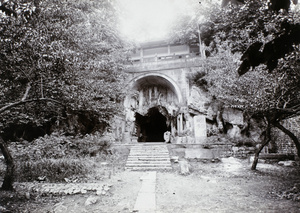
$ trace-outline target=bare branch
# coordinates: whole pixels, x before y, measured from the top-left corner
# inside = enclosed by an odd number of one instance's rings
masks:
[[[40,98],[42,99],[38,99],[24,100],[23,102],[23,100],[13,103],[7,105],[1,108],[0,109],[0,114],[4,112],[5,111],[17,106],[28,103],[33,102],[52,102],[60,105],[64,105],[64,104],[56,100],[49,98]]]
[[[26,90],[24,94],[22,99],[21,100],[21,101],[25,101],[28,95],[30,88],[31,90],[31,85],[32,84],[28,83],[26,89]]]

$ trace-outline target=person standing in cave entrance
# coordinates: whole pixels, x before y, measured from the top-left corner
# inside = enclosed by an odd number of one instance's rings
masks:
[[[164,134],[164,139],[166,143],[170,143],[170,135],[171,135],[170,131],[166,131]]]

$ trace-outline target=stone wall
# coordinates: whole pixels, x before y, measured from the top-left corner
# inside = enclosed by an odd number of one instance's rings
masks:
[[[186,145],[175,144],[167,145],[169,146],[170,156],[177,156],[180,158],[184,158],[192,160],[195,159],[218,159],[226,157],[230,157],[247,158],[255,153],[255,149],[254,147],[250,147],[244,146],[238,147],[233,144],[229,143],[215,143],[213,144],[207,144],[203,145],[195,144],[184,144]]]

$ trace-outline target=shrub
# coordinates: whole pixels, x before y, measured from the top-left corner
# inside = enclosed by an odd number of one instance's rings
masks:
[[[30,142],[27,141],[11,143],[10,148],[15,161],[15,171],[16,181],[32,181],[44,176],[47,178],[47,181],[62,181],[66,178],[70,178],[74,176],[81,178],[87,174],[92,173],[95,160],[91,160],[90,157],[97,158],[98,161],[110,159],[111,152],[110,148],[111,142],[106,138],[104,138],[99,134],[72,137],[74,136],[66,136],[56,133],[49,136],[42,137]]]
[[[37,179],[44,176],[47,181],[54,182],[59,182],[64,181],[64,178],[80,177],[84,177],[89,172],[90,162],[88,165],[84,159],[73,159],[67,158],[55,159],[51,158],[49,159],[43,159],[36,161],[28,160],[30,161],[17,161],[15,167],[15,175],[16,181],[30,181],[39,180]]]
[[[110,142],[106,140],[103,140],[99,134],[93,135],[87,135],[83,137],[78,137],[66,136],[56,133],[49,136],[41,137],[37,139],[32,142],[25,141],[12,143],[10,147],[12,151],[13,155],[16,159],[21,159],[25,161],[30,160],[39,160],[47,158],[52,158],[56,159],[66,157],[74,157],[76,158],[81,157],[101,155],[106,155],[110,153]]]

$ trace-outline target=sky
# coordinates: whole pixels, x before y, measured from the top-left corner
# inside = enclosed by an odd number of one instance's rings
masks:
[[[121,10],[120,23],[121,27],[120,31],[125,37],[136,42],[142,42],[147,41],[160,40],[165,38],[171,25],[176,21],[181,14],[188,13],[192,13],[192,7],[195,6],[195,3],[199,3],[199,0],[132,0],[119,0]]]

